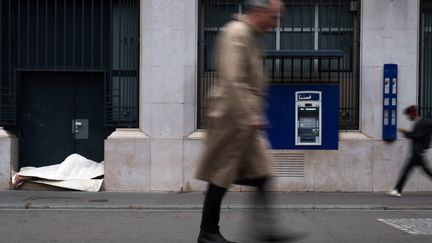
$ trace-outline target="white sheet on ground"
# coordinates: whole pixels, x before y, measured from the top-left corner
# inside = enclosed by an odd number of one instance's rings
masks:
[[[22,177],[29,177],[38,178],[41,180],[35,179],[33,182],[57,186],[71,189],[87,191],[99,191],[103,181],[103,179],[92,179],[104,175],[104,162],[98,163],[88,159],[78,154],[72,154],[65,159],[62,163],[54,165],[41,167],[23,167],[17,174]]]
[[[65,159],[62,163],[54,165],[41,167],[24,167],[17,173],[21,176],[36,177],[44,179],[53,180],[61,180],[84,179],[92,179],[104,175],[104,164],[95,162],[84,157],[78,154],[72,154]]]
[[[32,182],[36,183],[49,185],[59,187],[76,190],[84,191],[95,192],[99,191],[102,185],[103,181],[103,179],[73,179],[71,180],[56,181],[48,180],[32,180]]]

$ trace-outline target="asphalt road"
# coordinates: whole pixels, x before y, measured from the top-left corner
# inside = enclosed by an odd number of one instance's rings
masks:
[[[159,211],[125,210],[16,210],[5,209],[0,211],[0,243],[13,242],[133,242],[166,243],[189,243],[196,242],[201,213],[200,211]],[[413,235],[392,227],[376,219],[397,219],[401,218],[414,219],[421,219],[432,218],[432,211],[378,211],[362,210],[360,211],[277,211],[280,221],[280,226],[286,231],[302,232],[308,235],[301,243],[308,243],[323,242],[327,243],[384,242],[400,243],[432,242],[432,235]],[[246,210],[224,210],[221,216],[221,230],[227,239],[234,240],[238,242],[253,242],[250,238],[250,212]]]

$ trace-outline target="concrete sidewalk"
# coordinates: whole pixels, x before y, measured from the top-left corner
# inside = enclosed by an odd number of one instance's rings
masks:
[[[71,191],[22,191],[0,191],[0,209],[79,209],[112,210],[201,210],[204,196],[202,192],[176,193],[168,193],[108,192],[98,192],[94,193]],[[384,193],[333,193],[311,192],[271,192],[272,198],[272,207],[276,209],[289,210],[432,210],[432,192],[410,192],[404,193],[402,197],[398,198],[389,196]],[[228,192],[223,202],[223,209],[228,210],[249,209],[254,207],[250,203],[254,192]]]

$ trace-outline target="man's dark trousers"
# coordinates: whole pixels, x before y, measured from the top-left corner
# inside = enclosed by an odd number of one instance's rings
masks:
[[[419,153],[413,153],[407,164],[405,166],[399,179],[395,189],[399,192],[403,192],[402,191],[404,187],[408,176],[414,167],[418,166],[422,167],[422,168],[428,176],[432,179],[432,171],[426,163],[423,157],[423,154]]]

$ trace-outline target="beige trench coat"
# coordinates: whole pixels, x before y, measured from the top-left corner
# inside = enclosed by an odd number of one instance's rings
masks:
[[[263,131],[253,128],[250,125],[260,121],[265,121],[265,101],[267,81],[264,75],[263,64],[261,56],[262,50],[257,30],[244,17],[240,17],[238,21],[232,21],[225,26],[225,31],[219,35],[216,52],[216,57],[218,80],[216,85],[209,95],[209,106],[206,147],[200,157],[196,174],[197,179],[210,182],[218,186],[226,188],[240,180],[271,176],[271,162],[267,154],[268,143]]]

